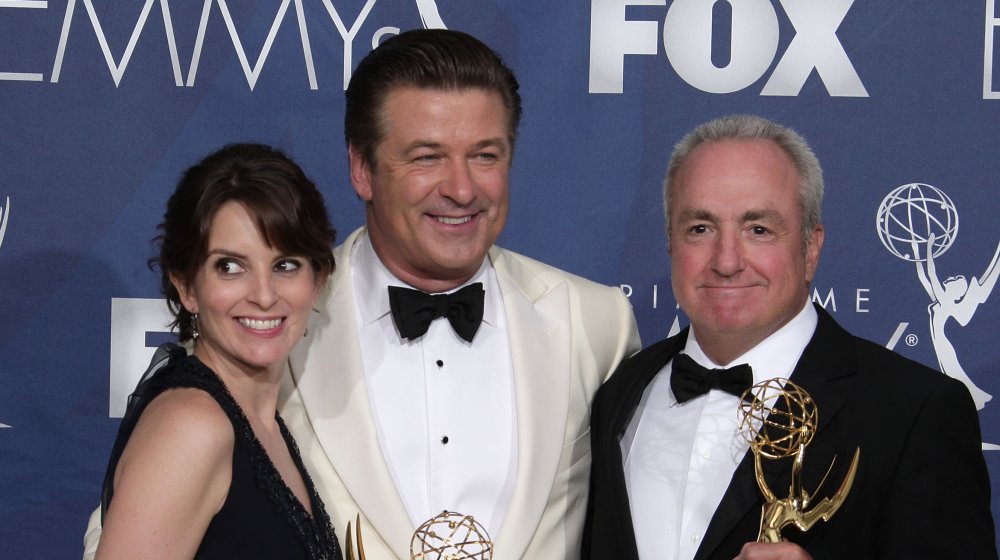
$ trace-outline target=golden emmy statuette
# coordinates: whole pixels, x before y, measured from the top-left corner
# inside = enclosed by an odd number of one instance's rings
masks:
[[[412,560],[491,560],[493,548],[492,542],[485,528],[472,517],[454,512],[445,511],[422,524],[413,534],[410,545],[410,556]]]
[[[353,535],[352,528],[350,521],[347,525],[346,536],[346,554],[347,560],[365,560],[361,530],[360,513],[356,517]],[[356,540],[357,553],[355,550],[354,540]]]
[[[410,545],[410,560],[491,560],[493,547],[492,542],[485,528],[472,517],[453,512],[443,511],[442,513],[424,522],[413,534]],[[360,514],[355,519],[354,531],[349,521],[347,526],[346,549],[346,560],[365,560],[361,530]]]
[[[802,531],[808,530],[820,519],[828,521],[841,506],[851,489],[857,470],[861,448],[856,449],[847,475],[833,496],[813,503],[816,492],[810,493],[802,488],[801,474],[806,448],[815,434],[818,422],[818,410],[810,395],[800,387],[784,378],[774,378],[757,383],[743,393],[739,409],[739,430],[747,440],[754,455],[756,481],[767,502],[763,504],[758,542],[775,543],[783,541],[780,531],[792,523]],[[779,500],[766,483],[762,467],[762,458],[780,460],[793,457],[789,496]]]

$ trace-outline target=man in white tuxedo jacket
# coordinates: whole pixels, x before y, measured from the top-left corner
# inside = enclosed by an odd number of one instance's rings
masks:
[[[588,419],[591,397],[618,361],[635,351],[638,340],[629,308],[620,291],[595,284],[495,246],[488,254],[502,293],[511,349],[517,429],[516,482],[498,531],[493,533],[496,559],[541,558],[578,558],[590,464]],[[291,357],[291,375],[280,411],[291,429],[343,543],[345,525],[359,514],[367,559],[409,558],[410,538],[416,526],[405,507],[381,448],[368,392],[355,317],[355,288],[351,276],[351,250],[367,233],[360,229],[335,251],[338,267],[309,336],[315,340],[298,348]]]
[[[360,63],[348,87],[345,122],[352,185],[365,204],[366,223],[334,251],[336,266],[305,339],[292,353],[279,407],[344,545],[347,523],[359,521],[367,560],[409,559],[411,536],[422,522],[446,509],[475,517],[492,536],[495,560],[579,558],[590,468],[589,416],[592,397],[619,362],[641,347],[630,305],[620,290],[596,284],[495,246],[508,212],[508,176],[521,109],[516,78],[493,51],[464,32],[416,29],[387,40]],[[93,516],[86,540],[90,551],[97,548],[99,516]]]

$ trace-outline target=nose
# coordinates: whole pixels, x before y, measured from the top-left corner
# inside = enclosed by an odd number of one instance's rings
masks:
[[[471,168],[468,162],[464,161],[459,161],[448,166],[447,174],[443,179],[439,187],[439,191],[440,195],[451,200],[459,206],[466,206],[472,203],[476,199],[478,190]]]
[[[270,270],[259,271],[252,275],[251,280],[251,285],[248,299],[262,309],[267,309],[276,303],[278,299],[273,276]]]
[[[745,267],[744,254],[744,249],[740,241],[738,232],[721,232],[716,241],[712,261],[712,270],[721,276],[730,277],[739,273]]]

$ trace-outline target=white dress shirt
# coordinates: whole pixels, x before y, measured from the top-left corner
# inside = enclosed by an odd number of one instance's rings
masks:
[[[464,285],[482,281],[485,292],[483,321],[472,343],[461,340],[444,317],[432,322],[426,334],[415,340],[401,339],[391,317],[387,286],[412,287],[399,280],[380,262],[367,235],[354,245],[351,259],[357,323],[369,402],[383,455],[415,528],[446,509],[475,517],[493,535],[497,534],[512,494],[516,477],[517,447],[516,420],[510,347],[501,296],[494,270],[487,259],[475,276]]]
[[[660,560],[689,560],[693,558],[735,471],[748,449],[748,443],[737,430],[739,397],[717,389],[681,404],[677,402],[670,387],[671,360],[657,375],[646,389],[621,441],[625,476],[639,557]],[[816,328],[818,315],[809,302],[792,320],[755,347],[728,364],[715,364],[703,353],[691,328],[683,352],[701,365],[711,369],[747,363],[752,367],[754,383],[774,377],[789,377]]]

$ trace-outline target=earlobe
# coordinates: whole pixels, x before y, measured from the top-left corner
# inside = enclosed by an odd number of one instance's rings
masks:
[[[807,282],[811,282],[817,269],[820,255],[824,239],[825,232],[823,226],[819,223],[812,232],[806,251],[806,277]]]
[[[366,162],[359,149],[351,143],[348,147],[349,162],[351,182],[358,197],[367,202],[372,199],[371,177],[372,171],[368,163]]]

